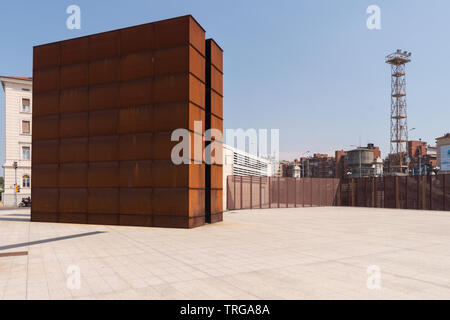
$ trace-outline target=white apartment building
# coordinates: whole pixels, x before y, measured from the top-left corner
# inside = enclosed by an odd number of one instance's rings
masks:
[[[3,206],[14,206],[21,202],[23,198],[31,196],[31,161],[32,131],[32,79],[25,77],[5,77],[0,77],[0,79],[4,92],[4,110],[3,119],[4,123],[5,161],[3,165],[4,171],[4,183]],[[16,183],[20,189],[18,193],[14,192]]]

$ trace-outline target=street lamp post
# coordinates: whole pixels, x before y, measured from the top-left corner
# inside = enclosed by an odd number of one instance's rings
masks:
[[[15,162],[13,162],[13,167],[15,170],[15,183],[14,188],[15,202],[15,206],[17,206],[17,170],[18,164],[15,160]]]

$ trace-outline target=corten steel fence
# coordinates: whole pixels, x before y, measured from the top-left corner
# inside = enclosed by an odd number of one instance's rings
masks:
[[[339,187],[339,179],[327,178],[294,178],[235,176],[227,176],[227,210],[267,208],[283,208],[300,207],[323,206],[331,206],[336,205],[335,201]]]
[[[375,178],[345,179],[341,180],[336,201],[340,206],[370,207],[408,209],[450,211],[450,175],[437,175],[435,176],[415,176],[411,177],[405,176],[400,177],[390,176]]]
[[[311,178],[248,177],[232,176],[227,176],[227,210],[272,208],[327,206],[340,206],[407,209],[428,210],[437,210],[450,211],[450,175],[439,175],[435,176],[395,177],[394,176],[353,179]]]

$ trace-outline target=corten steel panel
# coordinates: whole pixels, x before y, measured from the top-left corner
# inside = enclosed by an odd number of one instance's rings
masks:
[[[120,222],[118,214],[99,214],[89,213],[87,219],[88,217],[88,224],[101,225],[119,225]]]
[[[88,111],[89,107],[89,91],[87,87],[83,87],[81,88],[76,88],[72,89],[62,90],[60,94],[60,113],[75,113],[79,112]]]
[[[133,226],[152,227],[153,225],[153,219],[151,215],[144,215],[140,214],[138,215],[123,214],[119,215],[119,224],[125,226]]]
[[[153,24],[147,24],[128,28],[120,30],[121,36],[120,45],[121,43],[120,51],[122,56],[134,53],[145,51],[149,51],[153,50],[153,41],[154,37],[153,30]]]
[[[83,63],[75,65],[62,66],[60,70],[60,83],[61,89],[66,89],[73,88],[84,87],[89,85],[88,81],[89,81],[89,63]]]
[[[354,180],[355,192],[355,206],[360,207],[364,207],[365,196],[364,191],[364,178],[357,178]]]
[[[217,117],[221,119],[223,119],[223,99],[220,95],[215,92],[211,90],[211,113]]]
[[[431,195],[432,209],[435,210],[440,210],[440,211],[444,210],[444,176],[442,175],[438,175],[436,176],[432,176],[432,191]]]
[[[60,43],[53,43],[51,44],[47,44],[34,47],[33,54],[33,69],[41,69],[54,67],[58,67],[60,62]]]
[[[115,135],[118,133],[119,113],[119,109],[110,109],[108,110],[99,110],[91,111],[89,115],[89,136],[98,136]]]
[[[300,179],[296,179],[296,184],[295,188],[296,196],[297,207],[302,207],[304,203],[303,194],[304,196],[304,179],[302,178],[298,178]]]
[[[86,162],[88,161],[88,151],[89,141],[87,137],[82,138],[60,139],[59,149],[60,153],[59,154],[59,163]]]
[[[152,165],[153,169],[152,174],[152,182],[154,187],[178,187],[201,188],[205,188],[205,164],[192,164],[188,165],[184,164],[178,165],[173,164],[171,160],[153,160]]]
[[[120,188],[120,215],[152,215],[152,197],[153,189],[149,188]]]
[[[251,187],[250,180],[252,178],[244,176],[243,178],[242,176],[242,195],[241,193],[242,200],[241,198],[242,208],[240,209],[250,209],[251,207],[250,191]]]
[[[215,190],[211,190],[211,214],[223,213],[223,190],[221,189],[217,189]]]
[[[87,222],[87,213],[60,213],[58,219],[59,222],[61,223],[80,224],[86,224]]]
[[[84,112],[83,113],[63,114],[60,118],[59,135],[61,138],[65,138],[88,137],[88,112]],[[34,123],[34,128],[36,127],[36,123]]]
[[[88,210],[89,214],[119,214],[119,198],[120,200],[119,188],[88,188]]]
[[[151,106],[141,106],[139,107],[132,107],[120,109],[119,116],[119,121],[118,132],[121,134],[133,133],[146,132],[152,132],[152,115],[153,111]]]
[[[194,217],[204,215],[205,207],[205,191],[201,189],[194,190],[186,188],[154,188],[152,194],[152,215],[163,216],[161,215],[174,216],[185,216]]]
[[[432,176],[424,176],[425,178],[425,202],[425,210],[431,210],[433,209],[432,196],[433,189],[432,180]]]
[[[33,106],[33,115],[36,116],[41,116],[54,115],[59,113],[59,94],[58,90],[53,92],[47,92],[39,94],[34,94]],[[38,106],[36,109],[34,106]]]
[[[275,177],[270,179],[270,207],[272,208],[276,208],[278,205],[278,189],[279,185],[278,182],[278,178]]]
[[[136,160],[131,161],[120,161],[120,187],[124,188],[129,187],[129,188],[146,187],[152,187],[154,178],[153,168],[153,164],[151,160]]]
[[[242,177],[234,177],[234,208],[232,209],[242,209],[242,205],[241,196],[242,193],[241,184],[242,186],[241,181]]]
[[[199,106],[204,107],[205,103],[205,84],[195,77],[191,75],[189,77],[189,100]]]
[[[418,199],[418,186],[417,182],[418,176],[413,176],[415,177],[408,177],[407,182],[407,209],[417,209],[419,208]]]
[[[33,210],[31,217],[31,221],[36,222],[49,222],[54,223],[58,222],[58,213],[45,213],[34,211]]]
[[[159,104],[153,105],[152,125],[153,131],[164,131],[171,132],[180,128],[184,128],[194,132],[194,131],[202,134],[205,129],[205,111],[201,108],[191,103],[181,103]],[[201,122],[202,125],[197,128],[194,127],[195,121]],[[176,117],[172,116],[176,113]]]
[[[98,162],[115,161],[119,160],[118,152],[119,148],[119,136],[97,136],[95,137],[89,137],[89,160],[92,164],[92,162]]]
[[[33,74],[33,94],[37,94],[45,92],[54,91],[59,89],[59,68],[53,68],[50,69],[35,70]],[[34,109],[35,105],[33,108]]]
[[[304,178],[304,202],[305,206],[309,207],[312,206],[312,180],[314,179],[310,178]]]
[[[113,162],[95,162],[89,163],[88,174],[88,187],[119,187],[119,164],[118,160]]]
[[[270,199],[269,192],[269,178],[267,177],[262,177],[261,181],[261,198],[262,208],[269,208],[269,197]]]
[[[211,88],[220,95],[223,95],[223,74],[213,67],[211,67]]]
[[[89,38],[87,37],[80,38],[69,40],[61,42],[61,65],[66,65],[77,64],[88,61],[89,57]]]
[[[206,79],[206,76],[205,71],[206,73],[205,64],[205,57],[194,48],[193,47],[189,47],[189,72],[198,78],[203,82],[205,83]]]
[[[223,166],[221,165],[211,165],[211,189],[222,189],[223,187]],[[259,180],[255,180],[254,183],[259,182]]]
[[[116,82],[120,81],[121,72],[121,63],[120,58],[116,57],[112,58],[94,61],[89,64],[89,85],[95,85]],[[145,65],[142,66],[144,69]]]
[[[171,75],[158,77],[153,80],[153,103],[157,104],[189,101],[190,89],[190,83],[189,79],[190,77],[186,74],[179,75]],[[204,89],[204,84],[197,80],[198,85],[203,85]],[[204,106],[203,102],[200,106]]]
[[[405,177],[399,177],[398,185],[399,189],[398,191],[399,195],[399,208],[403,209],[407,209],[407,199],[409,195],[407,192],[407,185],[408,181],[407,180],[411,178]]]
[[[88,198],[88,192],[87,188],[59,188],[59,212],[68,213],[83,213],[87,212]]]
[[[174,147],[180,143],[185,142],[177,141],[171,141],[172,132],[154,132],[152,136],[152,141],[151,158],[155,160],[172,160],[172,151]],[[190,147],[190,158],[192,161],[196,161],[196,163],[201,163],[203,158],[203,152],[205,143],[202,136],[199,134],[195,134],[189,131]],[[196,145],[198,149],[196,153],[196,151]],[[185,155],[181,154],[180,157]]]
[[[206,46],[209,46],[210,54],[210,58],[211,64],[215,67],[220,71],[223,72],[223,51],[217,43],[212,39],[207,39],[206,44]]]
[[[59,167],[59,173],[58,177],[59,183],[59,187],[66,188],[86,188],[88,184],[88,163],[62,163]]]
[[[379,208],[383,208],[385,204],[384,184],[384,178],[380,177],[378,178],[376,178],[376,188],[377,192],[376,197],[376,206]]]
[[[139,52],[131,54],[122,57],[120,63],[120,69],[119,68],[116,70],[120,70],[121,75],[121,80],[124,81],[136,80],[145,78],[149,78],[154,76],[153,71],[154,66],[153,65],[154,53],[150,52]]]
[[[152,100],[153,90],[156,95],[156,80],[154,84],[151,79],[140,79],[142,80],[137,80],[125,82],[121,83],[120,88],[120,104],[122,108],[145,106],[151,105],[153,101]]]
[[[384,190],[385,190],[384,195],[384,207],[387,208],[396,208],[396,198],[395,189],[396,191],[395,184],[395,177],[387,176],[386,175],[384,183],[385,181]]]
[[[124,134],[119,137],[119,160],[140,160],[151,159],[152,147],[152,133],[139,133],[135,134]]]
[[[260,183],[259,177],[252,177],[251,181],[251,204],[252,208],[259,208],[260,206]],[[215,190],[212,190],[212,194],[214,191]],[[214,167],[215,166],[211,167],[214,168]]]
[[[295,207],[296,203],[296,183],[295,178],[289,178],[287,182],[287,188],[288,194],[287,192],[288,207]]]
[[[52,116],[33,117],[33,133],[32,140],[40,140],[59,139],[59,117],[56,115],[50,115]]]
[[[108,84],[96,86],[90,86],[89,91],[89,110],[104,109],[111,109],[120,107],[120,84],[116,83]]]
[[[227,179],[227,198],[226,209],[228,210],[232,210],[236,209],[235,192],[235,188],[236,182],[235,182],[237,178],[233,176],[228,176]]]
[[[223,132],[223,120],[219,118],[218,119],[215,115],[211,115],[211,129],[215,129],[221,131],[219,132]]]
[[[40,188],[32,187],[32,212],[38,212],[57,213],[59,208],[58,200],[59,198],[59,192],[58,188]]]
[[[33,187],[40,188],[46,188],[44,187],[54,188],[58,187],[58,164],[33,164],[32,172],[33,178]]]
[[[90,61],[98,60],[108,58],[116,57],[120,55],[120,30],[112,31],[93,35],[89,36],[89,55]]]
[[[311,183],[312,185],[312,206],[320,206],[321,204],[321,194],[323,191],[319,188],[321,187],[319,179],[312,179]]]
[[[290,179],[286,178],[280,178],[279,183],[280,181],[279,188],[280,186],[279,193],[279,201],[280,207],[286,208],[287,206],[288,208],[288,180]]]
[[[39,164],[44,164],[59,163],[59,140],[38,140],[33,143],[32,156],[34,163]]]
[[[171,75],[176,74],[187,74],[190,70],[190,64],[189,45],[178,47],[158,50],[154,52],[154,58],[155,62],[154,66],[155,76]],[[199,59],[205,59],[201,55]],[[203,72],[204,75],[204,69]]]
[[[155,49],[159,49],[175,47],[190,43],[194,47],[203,55],[205,54],[205,32],[201,26],[195,21],[192,16],[184,16],[154,23],[154,41]]]
[[[171,216],[162,216],[154,215],[152,217],[153,227],[168,228],[193,228],[201,226],[205,224],[205,216],[193,217]]]
[[[366,182],[366,199],[365,206],[368,207],[374,207],[373,200],[373,196],[374,192],[373,187],[373,183],[372,185],[373,178],[365,178]]]

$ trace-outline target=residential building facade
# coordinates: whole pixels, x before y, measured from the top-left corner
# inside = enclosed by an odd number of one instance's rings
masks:
[[[31,179],[32,127],[32,78],[22,77],[0,77],[4,93],[4,120],[5,153],[5,161],[3,165],[4,171],[4,189],[3,202],[4,206],[16,206],[25,198],[31,196]]]

